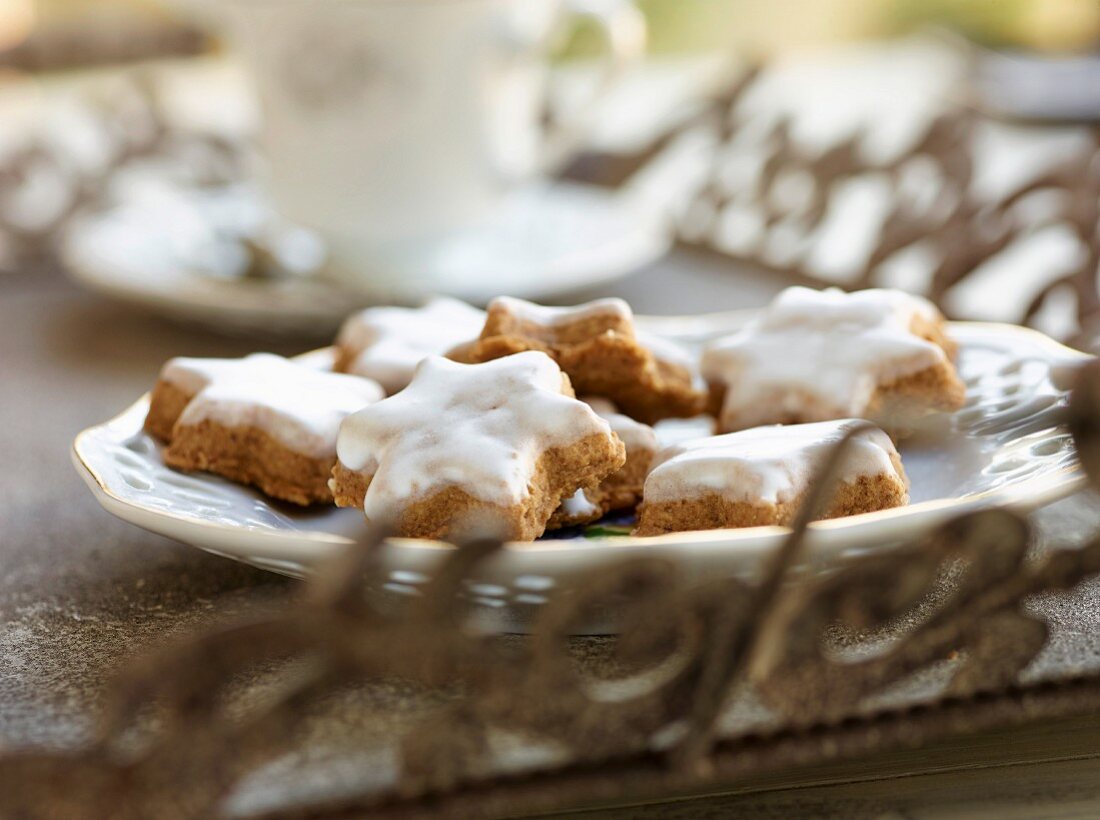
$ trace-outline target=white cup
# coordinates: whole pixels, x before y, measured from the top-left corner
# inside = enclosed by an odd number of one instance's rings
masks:
[[[645,21],[631,0],[245,0],[225,0],[217,6],[231,39],[244,57],[261,98],[268,189],[281,215],[317,230],[329,245],[335,275],[370,289],[383,290],[395,281],[418,275],[415,249],[487,221],[506,204],[507,196],[560,166],[576,148],[601,97],[625,67],[644,52]],[[595,22],[602,33],[607,52],[602,77],[589,100],[551,126],[541,123],[548,68],[547,51],[567,20],[580,16]]]

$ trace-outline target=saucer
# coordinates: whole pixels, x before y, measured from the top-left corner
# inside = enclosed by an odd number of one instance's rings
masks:
[[[636,197],[567,181],[529,188],[514,196],[491,222],[453,236],[408,245],[391,255],[392,268],[375,271],[356,289],[324,278],[324,250],[316,236],[278,221],[255,185],[185,186],[166,179],[151,178],[125,186],[108,207],[74,221],[62,241],[62,259],[73,276],[89,288],[176,318],[235,332],[330,336],[351,310],[371,304],[420,301],[428,294],[443,293],[481,304],[502,293],[539,301],[599,286],[630,274],[666,253],[672,241],[667,221]],[[278,275],[256,274],[255,256],[249,248],[259,248],[262,257],[278,259]]]

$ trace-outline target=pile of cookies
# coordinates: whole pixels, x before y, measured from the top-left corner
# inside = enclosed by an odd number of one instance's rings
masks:
[[[790,288],[738,333],[712,342],[700,354],[635,329],[631,308],[620,299],[605,299],[570,308],[547,307],[500,296],[484,312],[452,299],[436,299],[423,308],[373,307],[348,318],[337,339],[334,358],[290,360],[264,353],[233,360],[176,358],[166,363],[153,390],[145,428],[165,443],[164,460],[176,469],[210,471],[292,503],[356,507],[402,536],[455,540],[480,534],[531,541],[549,530],[592,522],[613,511],[636,511],[636,535],[789,523],[832,445],[859,425],[825,515],[833,518],[907,504],[908,482],[892,436],[857,421],[867,418],[897,436],[927,414],[958,409],[965,398],[942,317],[928,301],[896,291],[870,290],[853,293]],[[670,419],[712,417],[713,434],[661,447],[661,432]]]

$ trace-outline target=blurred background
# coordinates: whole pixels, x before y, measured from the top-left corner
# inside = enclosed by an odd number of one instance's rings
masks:
[[[891,37],[931,25],[948,27],[983,45],[1057,52],[1093,50],[1100,35],[1100,7],[1088,0],[823,0],[815,3],[791,0],[761,3],[750,0],[639,0],[650,26],[652,51],[662,53],[747,47],[757,50],[786,51],[846,40]],[[179,2],[148,0],[3,0],[0,4],[0,42],[5,49],[5,64],[16,69],[53,69],[119,62],[137,57],[188,54],[216,46],[216,39],[205,40]]]
[[[415,264],[440,269],[420,290],[452,292],[478,302],[506,289],[547,300],[565,299],[653,264],[670,245],[709,255],[734,277],[746,272],[851,287],[886,283],[932,296],[952,316],[1028,323],[1084,347],[1094,346],[1100,309],[1097,287],[1099,168],[1094,124],[1100,117],[1100,4],[1086,0],[776,0],[638,0],[648,28],[646,54],[601,102],[580,148],[553,173],[553,218],[527,204],[524,216],[442,242]],[[146,311],[239,332],[264,328],[321,337],[361,302],[410,301],[420,292],[364,288],[371,278],[330,277],[330,237],[273,205],[264,186],[266,142],[257,139],[263,118],[254,80],[208,4],[149,0],[0,0],[0,276],[71,276],[87,287]],[[606,47],[596,27],[583,21],[555,36],[546,117],[583,96]],[[301,56],[332,95],[342,94],[325,41],[303,38]],[[569,258],[572,266],[538,265],[533,247],[546,259]]]

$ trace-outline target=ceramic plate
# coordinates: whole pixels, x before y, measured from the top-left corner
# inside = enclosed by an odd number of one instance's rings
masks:
[[[811,528],[805,570],[818,571],[850,555],[888,548],[902,538],[910,538],[963,511],[999,504],[1027,511],[1070,494],[1085,484],[1069,434],[1057,422],[1066,401],[1068,373],[1086,357],[1036,332],[1012,326],[980,323],[952,323],[949,330],[960,345],[959,368],[969,391],[965,408],[943,419],[938,435],[905,440],[900,448],[911,483],[912,504],[908,507],[816,523]],[[208,475],[178,473],[163,466],[159,444],[143,433],[142,424],[148,405],[147,395],[106,423],[87,429],[76,438],[73,450],[76,466],[102,505],[116,516],[152,531],[226,557],[299,578],[363,531],[363,516],[356,510],[329,508],[307,511],[271,502],[255,492]],[[594,528],[573,536],[512,545],[489,563],[468,592],[493,627],[520,631],[546,596],[568,587],[569,579],[604,561],[657,552],[672,556],[690,580],[727,572],[750,578],[787,532],[777,527],[691,532],[646,539],[611,534],[615,528]],[[441,543],[403,540],[387,546],[388,577],[377,594],[414,596],[447,546]],[[746,313],[641,319],[647,330],[692,343],[733,330],[745,320]]]

